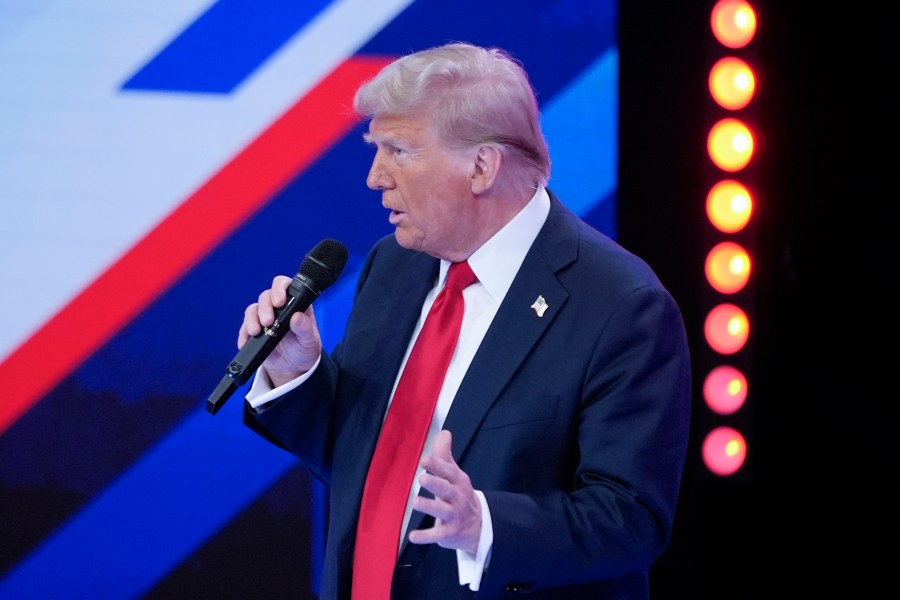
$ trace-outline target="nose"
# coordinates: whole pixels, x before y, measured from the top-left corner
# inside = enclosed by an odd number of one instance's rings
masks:
[[[366,183],[369,188],[373,190],[378,190],[389,189],[392,184],[392,180],[388,174],[381,159],[381,150],[378,150],[374,158],[367,177]]]

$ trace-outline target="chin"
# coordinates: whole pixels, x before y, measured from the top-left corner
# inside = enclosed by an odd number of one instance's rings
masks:
[[[416,249],[407,236],[398,228],[395,231],[394,235],[397,242],[400,246],[406,249]]]
[[[420,251],[422,250],[421,238],[413,236],[399,228],[397,228],[394,235],[397,242],[400,246],[406,249]]]

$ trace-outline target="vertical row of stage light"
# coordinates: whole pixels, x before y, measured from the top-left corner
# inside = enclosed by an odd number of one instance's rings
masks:
[[[744,0],[719,0],[712,3],[710,21],[712,37],[709,44],[709,131],[707,139],[708,167],[707,224],[705,273],[707,286],[704,328],[705,350],[703,391],[706,413],[701,421],[706,424],[701,452],[704,466],[716,476],[727,477],[740,472],[746,460],[748,449],[746,430],[751,368],[750,341],[754,283],[752,279],[752,257],[755,251],[752,234],[754,147],[753,102],[756,78],[753,56],[757,23],[755,6]]]

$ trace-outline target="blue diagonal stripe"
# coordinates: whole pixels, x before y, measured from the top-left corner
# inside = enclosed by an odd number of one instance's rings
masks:
[[[268,0],[262,3],[251,0],[219,0],[128,80],[122,85],[123,89],[157,90],[224,94],[232,91],[291,37],[298,32],[326,7],[331,0]]]
[[[618,120],[618,50],[613,48],[597,58],[580,76],[557,94],[549,105],[542,109],[542,124],[550,149],[552,164],[550,186],[571,210],[583,216],[591,211],[617,188]]]

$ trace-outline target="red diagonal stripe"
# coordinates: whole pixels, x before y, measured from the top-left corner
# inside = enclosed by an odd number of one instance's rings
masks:
[[[347,109],[355,89],[387,63],[387,59],[355,57],[346,61],[301,99],[158,225],[0,364],[0,379],[6,388],[0,400],[0,435],[89,356],[261,207],[356,124],[358,118]]]

